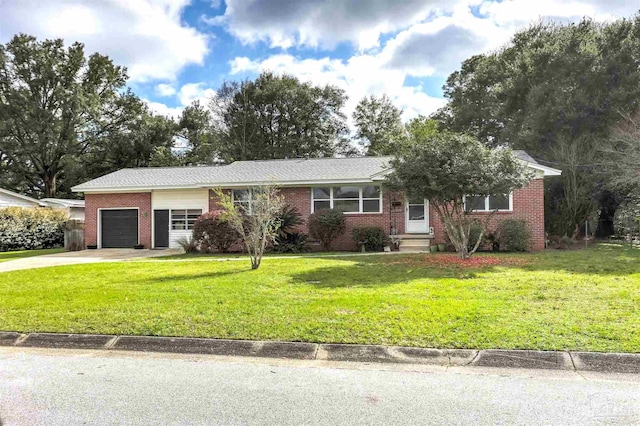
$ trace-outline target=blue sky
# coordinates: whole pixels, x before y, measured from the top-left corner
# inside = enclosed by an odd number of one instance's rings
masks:
[[[157,113],[174,116],[195,99],[206,102],[224,80],[250,78],[267,69],[280,73],[286,72],[317,84],[334,84],[344,89],[349,97],[345,112],[350,113],[362,96],[386,94],[405,111],[405,118],[432,112],[443,104],[441,88],[446,78],[468,56],[497,48],[506,43],[514,32],[541,19],[569,22],[588,16],[600,21],[630,16],[640,10],[640,0],[405,0],[401,2],[389,0],[53,0],[0,0],[0,42],[7,42],[16,32],[25,32],[41,38],[64,38],[67,42],[82,41],[89,52],[98,51],[129,67],[131,88]]]

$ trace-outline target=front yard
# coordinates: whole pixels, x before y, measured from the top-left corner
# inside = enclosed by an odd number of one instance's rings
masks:
[[[64,252],[64,248],[53,248],[51,249],[23,250],[16,251],[0,252],[0,262],[4,262],[28,257],[32,257],[44,255]]]
[[[169,261],[156,260],[71,266],[0,274],[0,330],[186,336],[226,338],[384,344],[435,347],[512,348],[640,352],[640,250],[613,245],[602,245],[583,251],[551,251],[534,254],[477,256],[471,265],[459,266],[450,262],[451,254],[432,255],[418,254],[317,258],[265,259],[259,270],[252,271],[248,260],[213,261],[197,260]]]

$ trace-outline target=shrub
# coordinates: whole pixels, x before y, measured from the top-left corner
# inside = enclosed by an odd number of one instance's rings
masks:
[[[567,236],[561,236],[551,235],[548,239],[549,246],[556,249],[563,250],[569,249],[575,242],[574,240]]]
[[[26,249],[26,250],[57,247],[62,246],[64,242],[64,224],[67,219],[67,215],[62,211],[45,208],[29,208],[9,207],[11,208],[0,209],[0,251],[17,250]]]
[[[285,205],[280,212],[277,218],[278,222],[278,226],[277,233],[278,237],[283,237],[284,239],[287,235],[296,233],[296,228],[304,223],[302,219],[302,216],[296,208],[289,205]]]
[[[334,239],[344,232],[346,225],[346,220],[344,214],[339,211],[331,209],[324,209],[310,215],[308,224],[310,236],[315,239],[319,240],[324,251],[330,250],[331,244]]]
[[[307,251],[306,242],[307,238],[306,234],[293,232],[287,234],[283,237],[279,236],[276,237],[274,243],[274,250],[279,253],[299,253]]]
[[[499,222],[496,229],[496,239],[499,243],[501,249],[509,251],[526,251],[530,249],[532,236],[526,221],[521,219],[506,219]]]
[[[199,245],[197,241],[192,237],[181,236],[176,242],[182,247],[182,248],[185,252],[186,253],[195,253],[199,252]]]
[[[207,212],[200,216],[194,224],[193,233],[193,240],[199,246],[202,251],[207,252],[219,251],[223,253],[227,252],[231,246],[240,240],[240,235],[231,225],[228,221],[222,219],[218,213],[214,212]]]
[[[353,229],[352,234],[353,240],[358,244],[364,242],[365,249],[371,251],[380,251],[387,245],[389,245],[389,238],[381,227],[369,226],[365,227],[358,227]]]

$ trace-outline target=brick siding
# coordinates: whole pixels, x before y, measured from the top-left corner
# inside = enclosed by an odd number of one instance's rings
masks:
[[[489,230],[494,231],[499,221],[507,218],[522,219],[526,220],[532,233],[532,243],[531,250],[536,251],[545,249],[544,209],[544,189],[543,178],[532,180],[527,187],[513,191],[513,204],[511,212],[498,212],[494,214],[489,223]],[[444,242],[446,232],[434,208],[430,208],[430,226],[434,227],[435,237],[435,242]],[[487,213],[475,213],[471,215],[482,219]]]
[[[140,209],[140,243],[151,248],[151,193],[139,193],[117,194],[85,194],[86,218],[85,239],[87,245],[97,244],[97,208],[137,207]],[[401,194],[383,191],[383,212],[346,215],[346,231],[333,242],[332,250],[357,250],[356,245],[351,236],[352,230],[360,226],[379,226],[389,233],[403,234],[405,230],[404,198]],[[545,235],[544,226],[544,194],[543,179],[535,179],[528,186],[513,193],[513,212],[500,212],[495,214],[490,223],[490,228],[494,230],[497,222],[504,218],[524,219],[528,222],[533,235],[532,250],[540,250],[544,248]],[[284,188],[280,191],[284,196],[287,203],[297,208],[303,216],[305,222],[300,228],[300,232],[309,233],[306,222],[311,209],[311,187],[298,187],[296,188]],[[445,231],[434,208],[430,206],[429,225],[435,229],[435,242],[445,242]],[[209,210],[218,208],[212,191],[210,191]],[[403,204],[392,208],[392,201],[398,201]],[[319,249],[319,245],[312,244],[312,249]],[[484,213],[478,213],[474,216],[482,217]]]
[[[151,248],[151,222],[152,218],[151,203],[151,193],[122,193],[100,194],[85,194],[85,245],[96,245],[98,242],[98,208],[124,208],[135,207],[139,208],[139,234],[140,244],[142,244],[147,248]]]

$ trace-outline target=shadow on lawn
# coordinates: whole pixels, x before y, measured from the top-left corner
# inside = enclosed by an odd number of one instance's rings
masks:
[[[129,280],[128,283],[157,285],[166,282],[170,283],[183,282],[188,282],[203,279],[215,279],[229,275],[233,275],[245,272],[251,272],[250,268],[243,269],[238,270],[218,271],[212,271],[195,274],[182,274],[164,273],[160,276],[155,276],[137,280]]]
[[[453,264],[440,263],[437,259],[444,259],[448,256],[456,256],[452,253],[440,254],[416,254],[404,256],[362,256],[349,258],[333,259],[339,262],[334,265],[306,271],[291,276],[295,283],[310,284],[317,288],[360,287],[377,287],[400,284],[418,279],[444,279],[448,278],[460,280],[477,278],[479,274],[497,272],[512,269],[527,272],[566,272],[573,274],[622,277],[640,273],[640,250],[632,249],[618,245],[603,245],[584,250],[561,251],[551,250],[539,253],[523,253],[519,254],[501,253],[485,253],[474,255],[478,257],[492,257],[498,259],[499,263],[494,265],[464,266]]]

